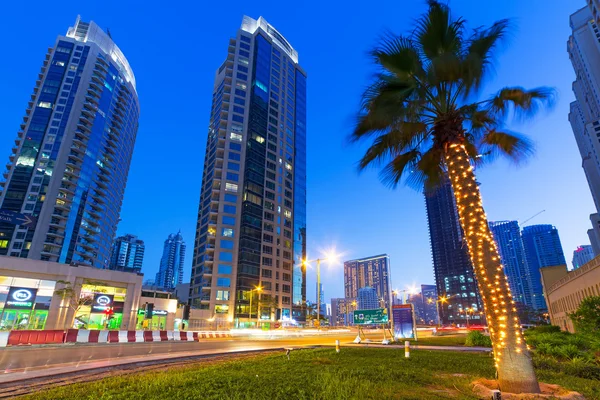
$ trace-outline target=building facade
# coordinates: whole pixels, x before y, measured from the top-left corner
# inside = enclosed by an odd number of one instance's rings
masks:
[[[580,304],[586,297],[595,296],[600,296],[600,258],[596,257],[591,261],[577,269],[569,272],[565,265],[542,268],[541,271],[544,295],[548,304],[548,311],[552,325],[558,326],[562,329],[574,333],[575,329],[569,315],[577,310]]]
[[[357,309],[357,303],[355,299],[337,298],[331,298],[331,315],[330,324],[333,326],[349,326],[353,325],[353,311]]]
[[[446,179],[437,189],[426,192],[425,197],[432,255],[437,294],[449,300],[439,305],[441,324],[466,324],[466,317],[463,310],[473,309],[477,313],[475,320],[482,318],[479,313],[483,310],[467,246],[459,221],[458,213],[454,196],[450,181]]]
[[[594,253],[593,249],[591,245],[580,245],[573,253],[572,263],[573,269],[576,269],[591,261],[594,257]]]
[[[183,273],[185,258],[186,245],[180,231],[176,234],[170,234],[164,244],[163,253],[160,263],[159,271],[156,275],[155,281],[154,283],[157,288],[170,291],[173,291],[177,285],[183,283]]]
[[[306,305],[305,269],[302,264],[306,254],[306,75],[298,63],[298,53],[278,31],[261,17],[257,20],[245,16],[235,38],[230,39],[227,58],[216,73],[201,192],[190,288],[190,305],[205,312],[206,319],[216,319],[220,325],[250,326],[255,324],[255,319],[250,319],[250,298],[255,287],[261,287],[261,302],[278,305],[261,311],[260,320],[304,320]]]
[[[344,278],[345,298],[350,299],[358,299],[358,293],[361,288],[368,287],[375,289],[378,299],[382,300],[381,307],[387,308],[391,308],[392,300],[390,264],[390,260],[388,254],[383,254],[361,259],[357,259],[344,262]]]
[[[498,248],[503,267],[511,290],[514,301],[518,302],[528,307],[534,308],[532,297],[531,288],[531,278],[526,263],[524,249],[519,225],[517,221],[498,221],[489,223],[490,229],[493,235]]]
[[[376,289],[372,287],[366,286],[359,289],[358,288],[356,302],[357,300],[357,308],[360,310],[368,310],[382,308],[382,305]]]
[[[0,222],[0,255],[67,263],[87,264],[99,268],[108,268],[112,242],[115,235],[138,127],[139,109],[135,78],[126,58],[110,37],[93,22],[85,23],[78,18],[74,27],[69,28],[66,36],[59,36],[46,55],[5,171],[0,198],[0,212],[16,223]]]
[[[145,249],[144,242],[133,235],[128,235],[130,234],[116,238],[113,244],[109,268],[114,270],[118,270],[130,272],[140,272],[142,268]]]
[[[522,231],[522,239],[525,253],[526,263],[531,280],[532,303],[535,310],[542,311],[548,310],[543,294],[540,269],[545,267],[561,265],[566,265],[566,263],[558,231],[554,226],[543,224],[524,227]]]

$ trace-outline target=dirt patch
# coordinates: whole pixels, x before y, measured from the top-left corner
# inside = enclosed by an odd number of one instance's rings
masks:
[[[585,400],[585,397],[578,393],[565,389],[558,385],[550,384],[540,383],[541,394],[517,394],[502,392],[502,400],[527,400],[550,399],[579,400]],[[480,379],[473,382],[473,392],[482,399],[490,399],[494,390],[498,390],[498,384],[496,380]]]

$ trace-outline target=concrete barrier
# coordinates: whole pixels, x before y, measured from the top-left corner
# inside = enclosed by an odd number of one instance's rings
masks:
[[[0,332],[0,347],[6,347],[8,343],[8,340],[10,333],[9,331],[4,331]]]

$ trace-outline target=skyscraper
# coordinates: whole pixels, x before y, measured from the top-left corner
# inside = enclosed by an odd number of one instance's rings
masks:
[[[66,263],[84,263],[100,268],[108,268],[112,241],[115,235],[129,168],[138,127],[139,106],[133,73],[124,55],[109,36],[104,33],[94,22],[86,23],[77,18],[75,26],[70,28],[65,36],[59,36],[44,58],[41,70],[16,139],[1,185],[0,208],[3,214],[15,215],[23,224],[0,223],[0,255],[5,255]]]
[[[361,288],[368,287],[374,288],[379,299],[383,299],[383,307],[390,307],[392,303],[390,284],[391,279],[390,272],[390,262],[388,254],[383,254],[365,258],[347,261],[344,262],[344,276],[345,298],[350,299],[358,299],[358,292]]]
[[[520,228],[517,221],[498,221],[489,223],[490,229],[497,244],[501,260],[512,294],[514,301],[518,302],[528,307],[534,307],[532,298],[531,287],[531,278],[526,264],[524,251]]]
[[[357,306],[359,310],[364,310],[377,309],[381,307],[381,303],[376,289],[368,286],[366,286],[357,290]]]
[[[472,309],[477,313],[474,318],[479,319],[479,311],[483,310],[468,251],[467,244],[463,239],[463,233],[459,221],[457,208],[450,181],[446,179],[437,189],[425,193],[425,197],[433,262],[437,291],[438,296],[449,298],[440,307],[440,318],[443,324],[454,323],[466,323],[466,318],[463,310]]]
[[[213,318],[221,325],[244,326],[254,324],[255,318],[250,319],[250,300],[253,289],[261,287],[261,301],[277,304],[274,313],[261,313],[260,319],[303,319],[306,299],[305,271],[302,262],[306,253],[306,75],[298,63],[298,53],[276,29],[261,17],[257,20],[245,16],[235,38],[230,39],[227,57],[216,73],[200,201],[192,270],[190,302],[193,307],[205,311],[206,319]]]
[[[183,272],[185,256],[186,245],[180,232],[176,234],[170,234],[167,240],[165,240],[162,257],[160,263],[159,271],[156,275],[155,283],[156,287],[166,290],[174,290],[177,285],[183,283]]]
[[[331,298],[331,315],[330,324],[334,326],[346,326],[353,325],[353,311],[357,309],[357,303],[355,299],[337,298]]]
[[[543,295],[540,268],[552,266],[566,265],[566,262],[559,236],[558,231],[553,225],[533,225],[522,228],[522,238],[528,271],[531,281],[532,302],[534,309],[541,311],[548,309]]]
[[[132,272],[140,272],[142,267],[145,248],[144,242],[133,235],[128,234],[117,238],[116,238],[113,244],[110,265],[110,269]]]
[[[573,253],[573,257],[572,261],[573,269],[577,269],[590,261],[594,258],[594,252],[591,245],[580,245]]]
[[[570,24],[572,32],[568,42],[568,52],[576,74],[576,79],[572,85],[576,100],[570,104],[569,118],[582,160],[582,166],[596,207],[596,211],[600,213],[600,56],[600,35],[598,31],[598,21],[594,20],[592,10],[595,10],[596,5],[589,1],[589,7],[585,6],[570,16]],[[592,244],[598,247],[597,242],[600,237],[600,226],[593,224],[594,235],[588,232]]]

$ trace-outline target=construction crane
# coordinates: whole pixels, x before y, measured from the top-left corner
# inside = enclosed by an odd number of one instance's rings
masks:
[[[536,217],[541,214],[545,212],[547,210],[541,210],[541,211],[535,214],[529,218],[522,222],[521,221],[521,225],[522,225]]]

